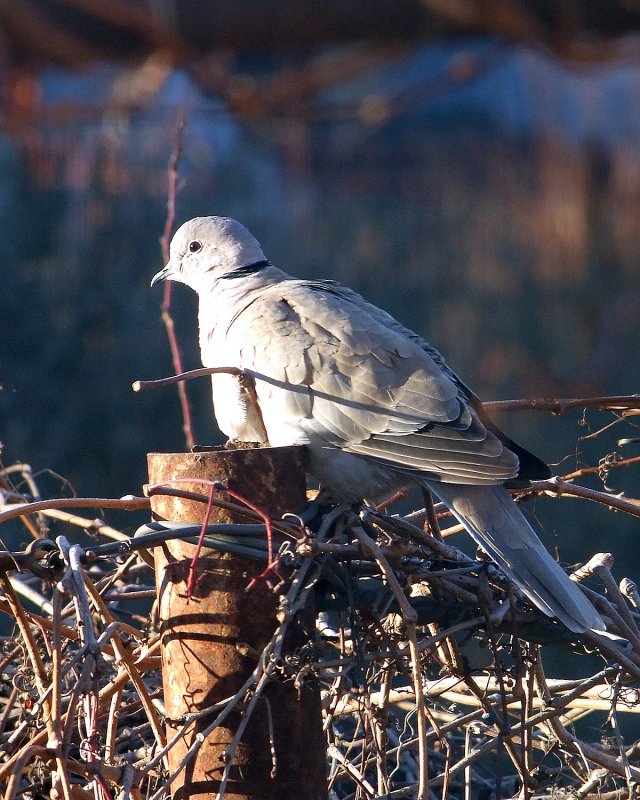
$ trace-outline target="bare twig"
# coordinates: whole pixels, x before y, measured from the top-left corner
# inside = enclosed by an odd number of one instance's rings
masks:
[[[236,367],[228,366],[230,367],[204,367],[182,372],[176,375],[154,380],[147,381],[137,380],[131,385],[134,392],[138,392],[156,388],[161,388],[178,383],[197,378],[210,376],[216,374],[228,374],[240,377],[245,376],[244,371]]]
[[[640,504],[622,497],[576,485],[568,482],[558,477],[555,477],[549,480],[532,482],[532,489],[537,492],[543,492],[552,495],[582,498],[608,506],[613,509],[625,512],[634,516],[640,516]]]
[[[0,692],[0,783],[10,800],[26,793],[38,794],[37,775],[53,771],[53,791],[66,800],[79,800],[89,788],[102,800],[109,790],[121,800],[159,799],[178,773],[188,767],[202,740],[198,735],[171,776],[164,771],[167,753],[203,719],[209,730],[229,723],[233,711],[243,711],[226,754],[229,760],[218,788],[220,800],[230,792],[234,751],[269,682],[286,677],[301,686],[310,674],[322,685],[332,797],[443,797],[460,800],[479,791],[505,798],[519,772],[523,799],[565,792],[589,800],[619,800],[634,793],[640,776],[640,746],[626,737],[620,715],[637,714],[640,707],[640,597],[630,578],[617,588],[612,560],[598,553],[574,577],[596,576],[607,595],[582,587],[607,622],[610,636],[587,632],[578,639],[527,606],[498,570],[425,532],[421,525],[428,512],[401,518],[371,510],[335,509],[305,527],[312,514],[269,522],[290,548],[290,560],[279,573],[279,616],[264,651],[246,655],[256,659],[253,674],[237,692],[205,710],[171,722],[177,732],[165,743],[159,669],[160,638],[151,606],[153,576],[137,552],[148,545],[146,530],[133,539],[104,522],[74,515],[73,508],[146,508],[147,497],[40,499],[36,483],[28,489],[36,502],[24,502],[7,478],[1,522],[27,514],[38,531],[34,512],[56,518],[92,535],[91,553],[60,537],[61,560],[47,540],[22,553],[0,552],[0,567],[24,574],[1,578],[0,612],[12,616],[20,635],[0,641],[0,672],[13,677],[14,689]],[[544,675],[534,643],[595,653],[605,665],[587,676],[557,681]],[[328,617],[300,650],[290,655],[284,647],[286,631],[312,592]],[[587,499],[637,515],[637,503],[556,479],[536,483],[529,491]],[[237,526],[239,537],[264,535],[264,517],[227,496],[211,501],[244,514],[247,522]],[[610,736],[600,741],[597,725],[573,730],[574,722],[597,710],[609,714]],[[149,487],[149,493],[177,494],[207,505],[211,497],[175,487]],[[506,748],[515,768],[511,777],[493,768]],[[23,608],[14,586],[27,590],[37,606],[37,614]],[[472,657],[485,652],[483,669],[470,669],[467,642],[472,640]],[[73,602],[64,606],[60,586],[66,586]],[[439,506],[430,516],[431,530],[438,528]],[[165,540],[175,534],[168,526],[157,534]],[[102,545],[95,538],[116,540]]]
[[[160,241],[163,259],[165,264],[170,260],[169,245],[175,221],[175,209],[179,160],[182,152],[182,137],[186,122],[184,114],[180,112],[174,129],[173,146],[167,168],[168,183],[167,204],[167,214],[163,234]],[[182,357],[175,330],[174,322],[171,313],[171,297],[172,285],[170,281],[165,281],[164,286],[163,302],[161,309],[161,318],[166,330],[171,352],[174,369],[179,373],[183,372]],[[192,449],[195,443],[191,410],[185,384],[181,380],[177,386],[183,418],[183,427],[187,449]]]
[[[27,503],[21,503],[10,506],[4,511],[0,512],[0,524],[24,515],[49,509],[80,508],[107,508],[131,511],[150,508],[150,499],[143,497],[127,496],[120,498],[57,498]]]
[[[601,396],[582,398],[538,398],[492,401],[483,402],[483,407],[491,411],[541,410],[550,412],[558,416],[571,409],[594,408],[605,410],[612,410],[635,409],[640,408],[640,395],[623,395],[621,396]]]

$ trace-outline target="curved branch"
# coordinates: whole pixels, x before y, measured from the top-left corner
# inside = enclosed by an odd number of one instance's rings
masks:
[[[570,409],[592,408],[616,410],[635,409],[640,409],[640,395],[608,396],[600,396],[584,398],[538,398],[507,400],[489,401],[482,403],[483,407],[491,411],[539,410],[548,411],[556,415],[561,415]]]
[[[58,509],[71,508],[114,508],[131,511],[150,507],[150,500],[145,497],[138,497],[131,495],[120,498],[57,498],[13,505],[0,513],[0,524],[20,516],[54,508]]]
[[[610,508],[628,513],[640,517],[640,501],[625,499],[619,495],[614,495],[580,486],[566,481],[557,476],[548,480],[540,481],[533,481],[530,488],[536,492],[559,496],[566,495],[587,499],[605,505]],[[529,489],[524,491],[524,495],[528,493]]]

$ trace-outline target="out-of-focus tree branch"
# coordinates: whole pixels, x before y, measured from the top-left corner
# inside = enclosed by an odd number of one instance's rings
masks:
[[[217,50],[279,53],[309,51],[330,45],[359,42],[393,43],[423,41],[445,36],[490,33],[510,41],[548,48],[563,57],[577,60],[609,58],[614,38],[640,31],[640,8],[624,0],[575,0],[554,4],[536,0],[396,0],[392,3],[376,0],[343,3],[339,0],[326,0],[320,8],[313,0],[287,0],[269,5],[250,0],[232,4],[214,0],[179,0],[163,3],[161,11],[130,0],[0,0],[0,28],[4,33],[4,52],[23,65],[51,62],[75,66],[97,59],[142,59],[158,48],[170,54],[172,59],[184,66]]]

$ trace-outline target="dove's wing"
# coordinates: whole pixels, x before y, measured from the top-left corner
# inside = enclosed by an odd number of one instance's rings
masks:
[[[573,631],[605,628],[600,616],[547,551],[500,483],[519,475],[519,458],[485,425],[473,407],[474,399],[440,356],[419,337],[351,291],[329,284],[288,281],[268,287],[237,316],[228,333],[240,349],[241,366],[255,375],[257,393],[271,444],[291,443],[291,431],[304,432],[298,442],[321,442],[404,474],[433,489],[518,586],[543,612],[557,616]],[[284,431],[282,442],[273,441],[273,431]]]
[[[436,351],[379,309],[368,305],[358,295],[337,285],[290,280],[265,287],[232,321],[225,333],[225,350],[238,353],[239,365],[254,375],[258,397],[271,444],[292,443],[291,429],[299,431],[296,441],[318,440],[402,471],[447,482],[496,484],[518,474],[518,459],[479,419],[458,381]]]

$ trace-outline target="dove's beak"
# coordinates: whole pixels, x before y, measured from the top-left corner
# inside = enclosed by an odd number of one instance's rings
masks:
[[[161,270],[152,278],[150,286],[152,287],[158,283],[168,279],[171,279],[174,273],[172,261],[169,261],[162,270]]]

